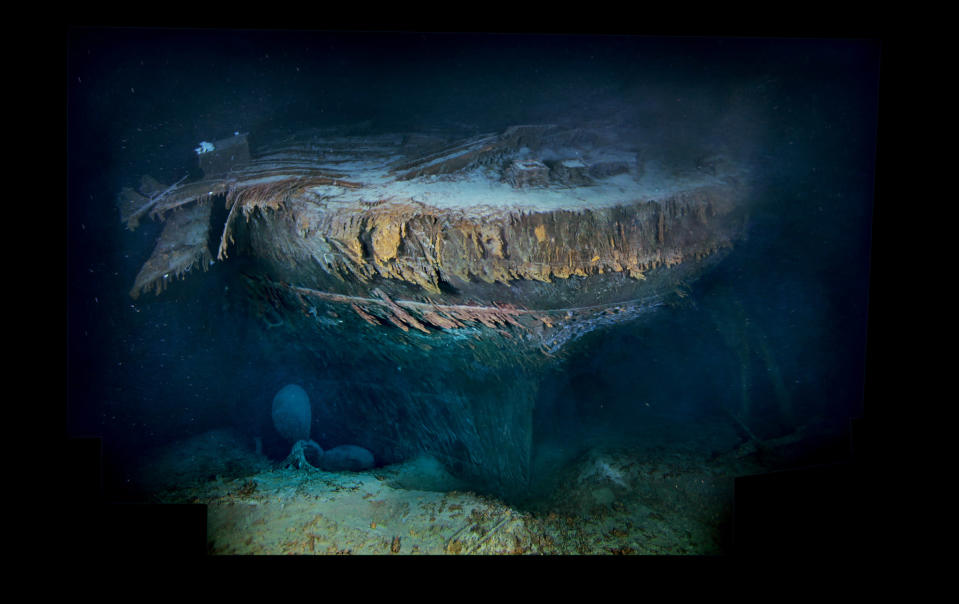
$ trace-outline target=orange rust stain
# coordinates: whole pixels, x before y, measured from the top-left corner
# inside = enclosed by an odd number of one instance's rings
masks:
[[[535,227],[534,232],[538,242],[541,243],[546,240],[546,233],[544,225],[539,225]]]

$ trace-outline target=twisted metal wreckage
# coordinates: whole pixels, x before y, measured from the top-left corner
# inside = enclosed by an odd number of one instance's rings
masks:
[[[152,255],[142,267],[129,294],[135,298],[149,291],[161,293],[171,280],[213,263],[209,230],[220,233],[217,260],[241,252],[255,262],[246,275],[248,290],[271,325],[306,343],[321,368],[349,370],[328,383],[324,405],[357,431],[356,439],[387,460],[426,450],[443,460],[451,470],[501,493],[520,493],[530,481],[533,410],[539,383],[575,339],[600,327],[626,322],[657,306],[711,264],[745,232],[748,171],[722,155],[707,156],[684,169],[663,165],[641,148],[627,145],[614,129],[515,125],[501,133],[454,140],[443,134],[350,135],[334,131],[301,133],[251,155],[247,136],[240,134],[197,149],[204,178],[165,186],[145,176],[138,190],[124,189],[120,197],[121,219],[133,230],[146,215],[166,221]],[[211,225],[213,203],[224,203],[228,211],[222,226]]]

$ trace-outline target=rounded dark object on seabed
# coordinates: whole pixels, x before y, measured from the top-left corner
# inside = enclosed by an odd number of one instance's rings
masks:
[[[354,445],[341,445],[328,450],[324,453],[321,464],[324,471],[359,471],[372,468],[374,465],[374,458],[371,452],[364,448]]]
[[[303,388],[295,384],[287,384],[275,395],[272,405],[272,417],[276,430],[285,438],[290,441],[295,442],[302,440],[309,440],[310,436],[311,412],[309,397]]]

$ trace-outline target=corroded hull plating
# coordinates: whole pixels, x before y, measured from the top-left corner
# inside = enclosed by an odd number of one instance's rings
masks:
[[[533,408],[539,382],[569,343],[598,328],[632,320],[663,303],[715,261],[743,235],[747,216],[748,172],[715,155],[687,172],[659,164],[602,129],[566,129],[549,126],[518,126],[499,134],[452,141],[440,134],[349,137],[307,132],[232,164],[223,157],[206,163],[220,170],[197,182],[165,186],[146,180],[140,191],[124,190],[120,212],[131,229],[146,214],[168,219],[155,251],[138,276],[131,295],[162,290],[171,278],[241,253],[255,259],[246,282],[252,303],[271,326],[288,331],[313,353],[320,367],[339,371],[330,402],[341,420],[359,419],[357,438],[389,460],[427,449],[456,471],[506,495],[520,493],[529,481]],[[215,254],[205,246],[211,203],[224,203],[228,209]]]

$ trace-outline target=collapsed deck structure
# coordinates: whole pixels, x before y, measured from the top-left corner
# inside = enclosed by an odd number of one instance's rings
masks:
[[[744,234],[748,211],[749,171],[734,160],[707,150],[684,166],[662,165],[651,151],[607,127],[513,126],[503,132],[458,138],[445,133],[351,134],[331,130],[300,133],[252,152],[242,133],[197,149],[204,178],[165,186],[146,176],[137,190],[125,188],[119,199],[121,219],[133,230],[146,215],[166,222],[152,254],[136,277],[130,295],[160,294],[172,280],[242,254],[253,261],[246,275],[248,294],[267,322],[304,343],[327,374],[334,374],[323,402],[329,413],[357,429],[356,439],[382,459],[398,459],[425,450],[459,474],[499,494],[521,494],[531,478],[532,417],[539,383],[563,352],[586,333],[629,321],[657,307],[712,264]],[[214,225],[214,204],[224,204],[226,218]]]

